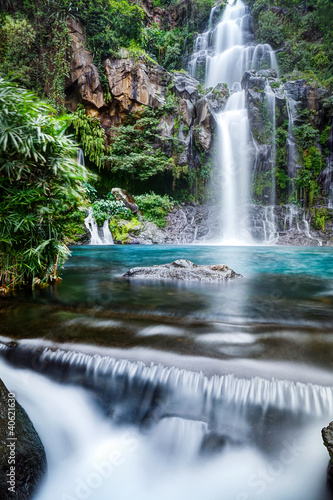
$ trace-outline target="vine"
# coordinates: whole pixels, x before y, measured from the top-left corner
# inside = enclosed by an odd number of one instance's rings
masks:
[[[101,169],[103,159],[105,152],[105,148],[106,136],[105,132],[97,118],[87,115],[84,107],[81,103],[73,114],[72,122],[75,130],[76,138],[80,141],[86,157],[88,157],[91,162],[95,164]]]

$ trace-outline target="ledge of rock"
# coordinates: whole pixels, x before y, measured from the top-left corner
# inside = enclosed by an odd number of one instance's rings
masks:
[[[46,470],[46,457],[43,445],[35,429],[26,412],[8,391],[6,387],[0,379],[0,443],[2,451],[0,455],[0,496],[1,500],[7,500],[15,498],[22,500],[30,500],[33,496],[43,477]],[[9,405],[15,413],[15,426],[13,430],[16,440],[12,442],[15,443],[15,492],[9,491],[8,476],[10,469],[8,462],[10,450],[7,444],[11,444],[8,425],[9,419]]]
[[[333,420],[328,426],[322,429],[322,436],[324,444],[328,451],[330,457],[330,461],[328,467],[328,482],[331,489],[333,490]]]
[[[197,265],[190,261],[184,259],[180,259],[170,263],[162,265],[157,265],[149,267],[142,267],[134,268],[125,273],[122,277],[129,278],[142,279],[173,280],[196,281],[218,283],[241,277],[241,275],[236,273],[226,265]]]

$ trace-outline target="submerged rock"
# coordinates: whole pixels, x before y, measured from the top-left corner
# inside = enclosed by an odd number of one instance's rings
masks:
[[[189,281],[194,281],[218,283],[243,276],[236,273],[226,265],[197,265],[188,260],[183,259],[179,259],[174,262],[162,265],[157,265],[149,267],[142,267],[134,268],[125,273],[123,277],[127,278],[146,279],[182,280]]]
[[[27,414],[14,397],[7,389],[0,378],[0,443],[2,450],[0,457],[0,496],[1,500],[7,500],[15,498],[22,500],[30,500],[33,496],[42,479],[46,469],[46,457],[43,445],[34,427]],[[15,488],[10,491],[9,488]]]

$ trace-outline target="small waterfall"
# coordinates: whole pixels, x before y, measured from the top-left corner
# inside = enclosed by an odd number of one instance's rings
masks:
[[[113,245],[114,243],[113,239],[112,234],[109,227],[109,220],[105,220],[102,228],[103,234],[103,241],[105,245]]]
[[[65,378],[68,383],[81,381],[84,385],[102,394],[117,413],[117,419],[133,419],[140,422],[154,407],[160,418],[173,415],[180,416],[206,422],[212,419],[218,427],[224,416],[217,409],[217,403],[223,404],[226,411],[231,404],[234,415],[243,413],[244,409],[259,405],[263,413],[273,408],[279,411],[290,411],[295,414],[311,415],[319,417],[333,413],[333,388],[329,386],[321,386],[274,379],[270,380],[259,377],[246,379],[230,375],[208,377],[203,374],[183,369],[166,367],[160,364],[156,365],[115,359],[108,356],[94,355],[58,349],[45,348],[35,360],[35,367],[43,366],[47,373],[61,380]]]
[[[90,245],[112,245],[114,244],[113,240],[112,235],[109,228],[109,221],[105,219],[102,229],[102,237],[99,233],[99,228],[93,216],[91,207],[89,208],[87,217],[84,219],[85,225],[88,230],[90,234]]]
[[[298,157],[298,153],[297,146],[294,135],[293,131],[295,122],[297,118],[297,104],[295,100],[291,97],[289,93],[285,89],[285,94],[286,98],[288,115],[288,125],[287,148],[287,157],[288,175],[291,180],[296,176]],[[289,194],[291,194],[293,189],[293,185],[289,185]]]
[[[271,143],[271,182],[270,199],[269,201],[270,205],[275,205],[276,201],[276,185],[275,178],[276,156],[276,103],[275,94],[272,89],[268,82],[267,82],[264,90],[265,94],[266,104],[266,116],[263,118],[266,119],[266,130],[269,135],[269,139]]]

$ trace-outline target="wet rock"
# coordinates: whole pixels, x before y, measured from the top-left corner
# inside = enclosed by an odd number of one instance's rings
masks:
[[[319,123],[321,118],[322,104],[323,99],[329,96],[329,90],[325,88],[315,88],[307,84],[306,80],[302,79],[300,80],[290,81],[285,84],[285,89],[289,96],[297,102],[299,108],[312,110],[317,112],[318,116],[317,118]]]
[[[192,281],[218,283],[241,277],[241,275],[236,273],[227,266],[225,265],[197,265],[190,261],[184,259],[180,259],[168,264],[144,267],[133,268],[122,276],[126,278],[144,279],[173,280]]]
[[[129,244],[153,245],[154,244],[165,244],[166,240],[166,235],[164,231],[159,228],[155,223],[148,221],[142,221],[135,231],[129,234]]]
[[[322,429],[322,436],[324,444],[328,451],[330,457],[330,461],[328,467],[328,481],[329,485],[333,492],[333,422],[331,422],[328,426]]]
[[[44,448],[40,439],[33,425],[25,411],[9,392],[0,379],[0,442],[2,450],[0,457],[0,496],[1,500],[11,500],[15,498],[22,500],[31,500],[43,477],[46,471],[46,457]],[[7,475],[10,471],[10,464],[8,464],[10,449],[8,446],[12,442],[6,438],[13,437],[9,432],[9,417],[8,410],[10,404],[15,412],[15,426],[13,429],[14,437],[16,438],[15,442],[15,493],[7,489],[12,485],[7,483],[8,479]]]
[[[209,456],[220,453],[230,441],[226,436],[221,435],[214,432],[210,432],[204,436],[200,449],[200,453],[205,456]]]
[[[133,214],[137,213],[139,210],[139,208],[134,199],[132,195],[129,194],[126,190],[119,188],[112,188],[111,192],[117,201],[121,201]]]
[[[205,96],[206,98],[209,102],[211,108],[215,111],[220,111],[223,107],[225,104],[227,100],[229,95],[229,91],[227,86],[221,83],[219,83],[214,89]]]

